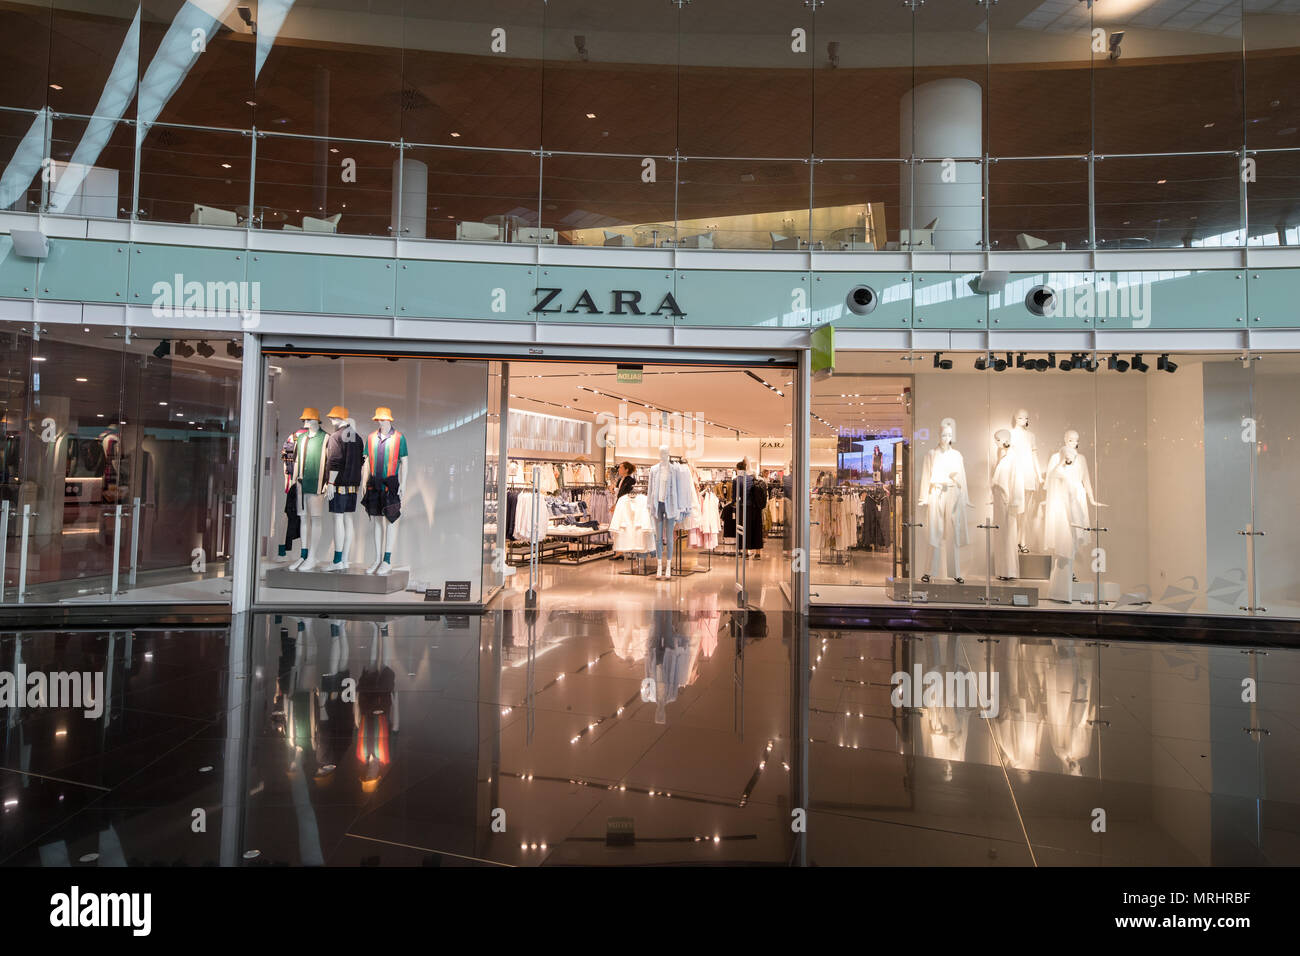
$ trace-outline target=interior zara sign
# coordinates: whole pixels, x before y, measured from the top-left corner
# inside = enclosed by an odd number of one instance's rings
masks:
[[[647,314],[641,307],[642,292],[635,290],[610,290],[611,310],[605,311],[598,307],[590,292],[584,288],[573,302],[572,307],[565,309],[566,298],[562,288],[538,287],[535,292],[539,299],[533,311],[537,313],[555,313],[603,315],[658,315],[665,314],[680,318],[686,315],[679,307],[672,292],[667,292],[655,310]]]

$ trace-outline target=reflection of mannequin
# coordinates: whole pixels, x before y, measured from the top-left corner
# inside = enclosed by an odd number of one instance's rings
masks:
[[[362,503],[371,519],[375,546],[375,560],[365,573],[387,575],[391,569],[391,561],[397,538],[397,521],[400,516],[400,489],[406,482],[408,451],[405,436],[394,428],[392,412],[386,407],[378,407],[373,418],[379,427],[367,437],[365,456],[365,494]]]
[[[952,419],[943,419],[938,445],[928,453],[924,462],[920,486],[921,492],[920,505],[928,508],[928,541],[931,548],[929,572],[920,579],[928,584],[932,576],[940,576],[945,562],[952,578],[959,583],[964,583],[960,568],[960,548],[969,543],[967,482],[963,456],[953,447],[955,425]]]
[[[302,412],[303,431],[294,434],[296,445],[293,478],[297,486],[302,527],[302,547],[299,559],[289,566],[289,571],[308,571],[313,569],[319,557],[320,540],[323,530],[323,516],[325,508],[325,445],[327,436],[321,428],[319,410],[309,407]]]
[[[659,448],[660,461],[650,469],[647,487],[648,504],[655,527],[655,549],[657,560],[656,579],[667,579],[671,577],[676,524],[685,519],[690,510],[689,473],[684,467],[679,470],[669,459],[669,446],[665,445]]]
[[[993,509],[992,520],[992,542],[994,573],[999,580],[1008,581],[1019,577],[1019,557],[1017,546],[1021,539],[1020,528],[1025,501],[1025,492],[1020,471],[1017,467],[1010,432],[1002,428],[995,433],[994,439],[997,450],[997,462],[992,475],[991,488]]]
[[[1061,760],[1065,773],[1076,776],[1082,775],[1081,761],[1091,754],[1094,730],[1089,724],[1094,709],[1094,661],[1091,655],[1080,655],[1077,642],[1053,640],[1054,658],[1046,673],[1046,711],[1047,727],[1054,753]]]
[[[965,762],[969,728],[971,717],[979,708],[978,701],[965,701],[966,706],[957,706],[957,700],[947,699],[944,694],[944,706],[924,706],[918,716],[919,730],[918,738],[923,754],[946,761],[945,779],[952,779],[951,761]],[[928,670],[958,675],[957,686],[961,685],[971,670],[958,659],[956,634],[929,635],[925,638],[926,650],[931,651],[931,663]],[[920,688],[913,688],[918,697],[922,692]]]
[[[349,516],[356,511],[358,491],[361,483],[364,443],[358,434],[346,408],[335,406],[328,415],[336,431],[328,437],[326,448],[328,479],[325,490],[329,511],[333,517],[333,561],[325,570],[346,572],[353,539],[353,523]]]
[[[1085,457],[1079,451],[1079,434],[1071,429],[1065,433],[1063,447],[1049,459],[1045,486],[1046,504],[1044,527],[1044,542],[1053,559],[1049,595],[1052,600],[1067,604],[1072,600],[1073,566],[1076,553],[1088,540],[1089,506],[1103,507],[1094,497]]]
[[[400,722],[395,672],[389,662],[397,656],[387,622],[374,625],[376,631],[372,645],[370,663],[364,667],[358,681],[354,709],[354,719],[357,730],[356,756],[359,765],[363,792],[374,792],[390,768],[392,759],[390,735],[400,732]]]
[[[1023,501],[1020,514],[1025,515],[1019,522],[1019,537],[1017,543],[1021,553],[1029,552],[1029,541],[1037,539],[1038,521],[1037,507],[1040,493],[1044,484],[1044,473],[1038,458],[1035,435],[1028,429],[1030,418],[1027,410],[1021,408],[1015,414],[1010,434],[1011,452],[1016,475],[1023,489]]]
[[[647,683],[643,685],[643,700],[653,700],[657,705],[655,721],[661,724],[666,723],[666,704],[676,700],[678,689],[687,682],[691,652],[690,640],[674,626],[674,611],[658,609],[653,611],[652,630],[646,645],[645,672]],[[654,694],[652,698],[645,697],[647,690]]]

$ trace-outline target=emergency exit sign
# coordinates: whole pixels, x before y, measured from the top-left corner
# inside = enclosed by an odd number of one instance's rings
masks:
[[[616,372],[616,382],[623,384],[641,384],[643,380],[643,367],[639,365],[634,366],[628,365],[618,365]]]

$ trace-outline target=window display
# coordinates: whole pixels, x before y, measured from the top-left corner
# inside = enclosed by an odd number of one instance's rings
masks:
[[[261,498],[262,527],[267,528],[260,551],[258,602],[432,601],[473,605],[482,601],[484,575],[491,572],[490,543],[485,528],[489,363],[416,357],[402,358],[361,354],[327,356],[267,348],[263,446],[281,449],[285,481],[263,486]],[[353,410],[369,408],[372,427],[363,435]],[[298,417],[281,427],[280,408],[302,409]],[[322,417],[322,395],[337,400]]]

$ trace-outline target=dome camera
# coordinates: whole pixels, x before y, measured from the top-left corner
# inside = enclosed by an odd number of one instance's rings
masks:
[[[865,315],[874,311],[878,302],[878,297],[871,287],[864,285],[859,285],[851,289],[846,298],[846,305],[851,312],[858,315]]]
[[[1025,299],[1025,307],[1033,314],[1039,316],[1045,316],[1054,312],[1056,305],[1056,293],[1051,287],[1044,285],[1038,285],[1030,290]]]

